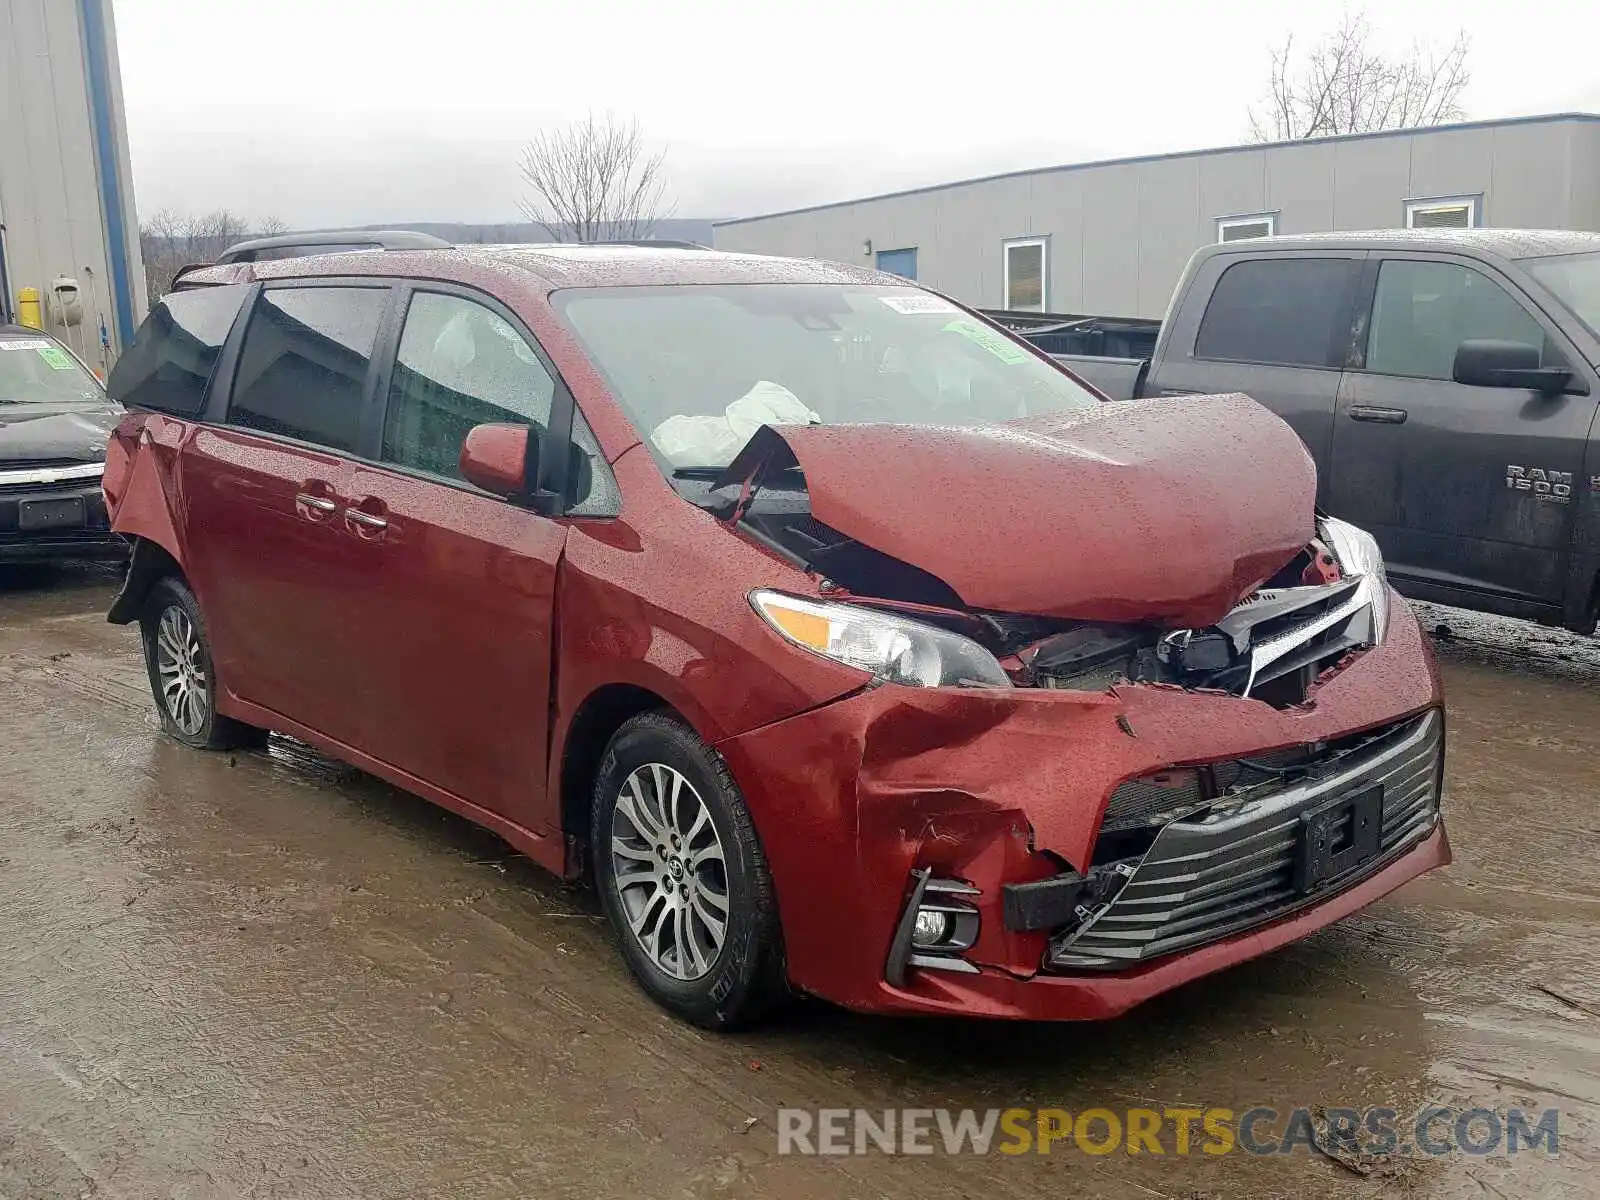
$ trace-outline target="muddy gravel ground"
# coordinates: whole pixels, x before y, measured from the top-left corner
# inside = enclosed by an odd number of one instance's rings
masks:
[[[187,751],[157,733],[132,631],[103,623],[115,576],[89,568],[0,575],[0,1197],[970,1197],[1579,1196],[1600,1194],[1600,694],[1600,648],[1588,639],[1431,608],[1451,709],[1446,809],[1458,862],[1299,945],[1177,991],[1109,1025],[1017,1025],[867,1019],[811,1002],[761,1032],[720,1038],[674,1023],[632,987],[587,894],[556,882],[471,825],[285,740],[236,757]],[[1559,1153],[1390,1159],[1344,1167],[1321,1156],[1053,1154],[804,1158],[776,1153],[779,1107],[1093,1107],[1377,1105],[1409,1112],[1424,1105],[1560,1108]]]

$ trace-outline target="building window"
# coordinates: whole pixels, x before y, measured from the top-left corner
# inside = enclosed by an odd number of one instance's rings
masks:
[[[917,277],[917,249],[912,247],[892,250],[880,250],[876,252],[876,265],[878,270],[898,275],[914,281]]]
[[[1475,196],[1456,197],[1412,200],[1405,201],[1405,227],[1415,229],[1462,227],[1474,227],[1478,225],[1479,198]]]
[[[1004,308],[1009,310],[1040,312],[1046,311],[1047,239],[1042,238],[1013,239],[1004,243],[1003,277]]]
[[[1222,243],[1242,240],[1247,240],[1273,236],[1275,232],[1276,213],[1225,217],[1217,219],[1217,241]]]

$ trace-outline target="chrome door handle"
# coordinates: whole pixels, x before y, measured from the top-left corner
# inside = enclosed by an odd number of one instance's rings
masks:
[[[298,493],[295,498],[297,503],[323,513],[333,513],[337,507],[336,501],[308,493]]]
[[[1379,423],[1402,424],[1406,422],[1408,414],[1406,409],[1360,405],[1352,405],[1347,411],[1351,420]]]
[[[344,513],[348,519],[373,529],[386,529],[388,524],[386,518],[368,513],[356,508],[347,508]]]

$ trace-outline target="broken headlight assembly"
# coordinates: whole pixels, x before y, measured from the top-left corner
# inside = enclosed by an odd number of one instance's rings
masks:
[[[769,590],[757,590],[749,595],[753,607],[776,631],[797,646],[890,682],[919,687],[961,686],[1012,687],[1012,682],[991,652],[972,640],[945,629],[867,607],[843,603],[820,602]]]
[[[1334,552],[1346,577],[1359,577],[1361,590],[1371,610],[1373,644],[1381,643],[1386,635],[1389,613],[1389,591],[1383,557],[1375,539],[1365,530],[1333,517],[1322,517],[1320,523],[1322,535]]]

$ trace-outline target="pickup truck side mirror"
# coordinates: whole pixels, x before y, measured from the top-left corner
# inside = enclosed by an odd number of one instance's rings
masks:
[[[1567,368],[1541,366],[1542,351],[1539,347],[1525,343],[1496,339],[1469,339],[1460,344],[1454,358],[1452,374],[1454,382],[1476,386],[1527,389],[1550,395],[1564,392],[1573,379],[1573,372]]]

